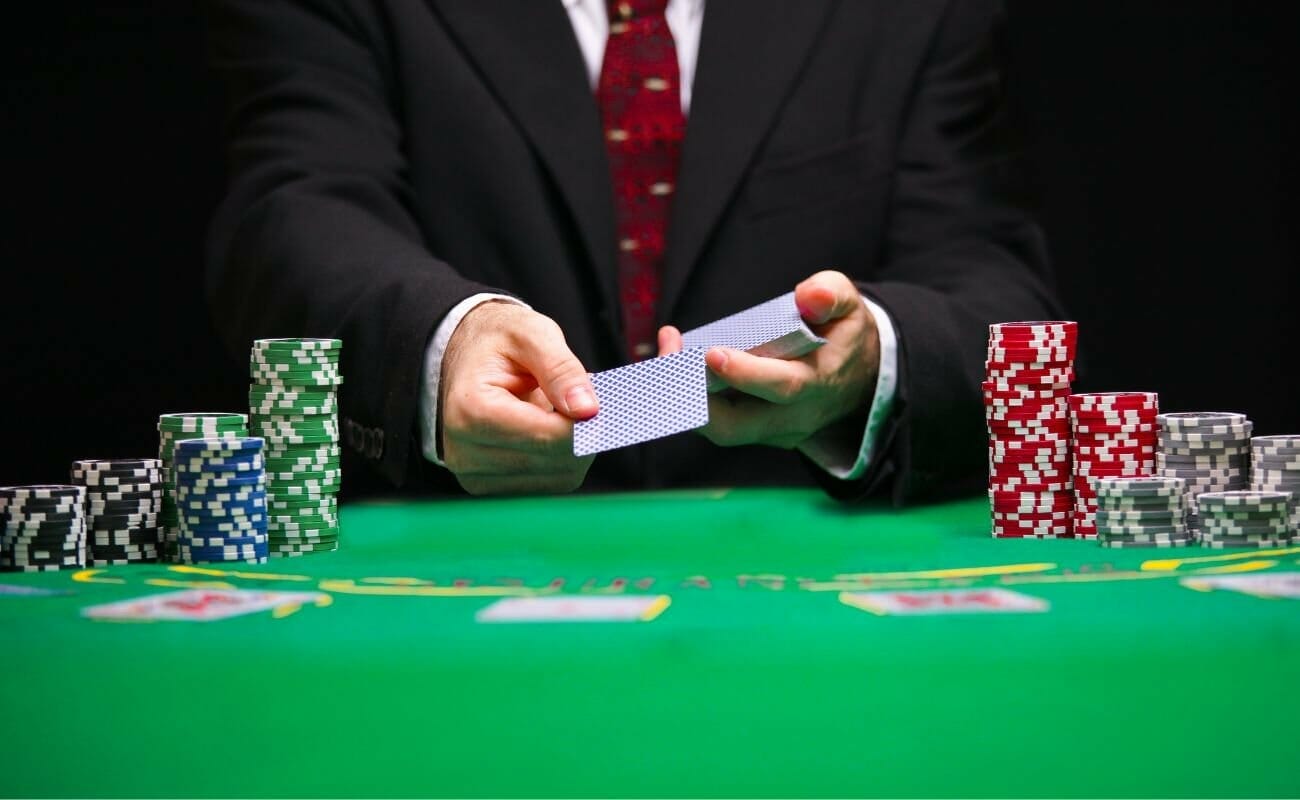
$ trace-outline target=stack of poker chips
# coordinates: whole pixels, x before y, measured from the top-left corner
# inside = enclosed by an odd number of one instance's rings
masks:
[[[242,438],[248,435],[248,417],[239,413],[194,412],[190,413],[170,413],[160,415],[158,423],[159,439],[159,456],[163,467],[164,495],[160,523],[161,558],[172,563],[177,560],[180,528],[179,517],[176,504],[174,471],[172,467],[175,443],[180,440],[194,438]]]
[[[181,563],[265,563],[268,557],[267,500],[263,456],[263,440],[256,437],[189,439],[178,441],[175,447],[176,496],[180,526],[178,553]]]
[[[1217,549],[1239,547],[1271,548],[1288,546],[1291,541],[1290,517],[1291,511],[1291,494],[1283,492],[1248,491],[1205,492],[1197,496],[1199,512],[1199,539],[1203,546]]]
[[[38,485],[0,488],[0,563],[4,569],[27,572],[48,571],[85,566],[86,546],[85,508],[85,488],[73,485]]]
[[[1073,497],[1071,490],[1068,404],[1077,339],[1077,322],[1012,322],[991,325],[983,390],[989,436],[989,492],[992,516],[992,535],[996,538],[1070,538]]]
[[[1187,484],[1188,498],[1188,525],[1195,531],[1199,529],[1198,496],[1205,492],[1235,491],[1248,489],[1251,452],[1250,441],[1253,425],[1244,414],[1232,412],[1186,412],[1158,414],[1157,419],[1160,427],[1155,467],[1160,475],[1185,478]]]
[[[88,536],[87,562],[89,566],[104,566],[156,562],[159,556],[159,520],[165,492],[161,459],[130,459],[88,460],[73,461],[71,472],[72,483],[85,487]]]
[[[1159,547],[1164,548],[1185,547],[1196,540],[1186,525],[1186,487],[1184,479],[1159,476],[1133,477],[1116,477],[1107,476],[1094,479],[1096,510],[1096,536],[1101,546],[1113,548]]]
[[[1255,491],[1285,492],[1291,494],[1290,531],[1293,539],[1300,537],[1300,435],[1271,435],[1254,437],[1250,441],[1252,456],[1250,488]]]
[[[1073,459],[1072,465],[1075,494],[1073,525],[1076,538],[1091,538],[1097,534],[1096,519],[1098,504],[1094,483],[1097,478],[1150,476],[1155,472],[1155,454],[1157,438],[1158,395],[1152,392],[1074,394],[1069,397]]]
[[[250,352],[250,408],[253,434],[265,438],[271,556],[294,556],[338,549],[340,536],[337,499],[341,478],[337,392],[344,379],[340,371],[341,341],[336,339],[264,339],[255,341]]]

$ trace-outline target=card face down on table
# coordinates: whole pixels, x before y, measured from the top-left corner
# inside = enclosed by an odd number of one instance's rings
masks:
[[[708,423],[708,392],[723,385],[707,371],[703,355],[708,348],[720,346],[743,350],[759,356],[787,359],[797,358],[821,346],[826,340],[816,335],[802,320],[792,292],[684,333],[683,351],[591,375],[601,411],[591,419],[575,423],[573,453],[579,457],[628,446],[699,428]]]

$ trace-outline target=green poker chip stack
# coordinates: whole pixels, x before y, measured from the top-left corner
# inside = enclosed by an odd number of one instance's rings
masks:
[[[248,416],[241,413],[213,412],[163,413],[158,419],[159,443],[159,458],[162,463],[163,485],[164,489],[159,524],[160,561],[177,562],[179,558],[180,521],[178,512],[174,463],[176,441],[199,438],[240,439],[248,436]]]
[[[271,557],[287,557],[338,549],[340,532],[337,499],[342,477],[337,391],[343,380],[340,369],[341,341],[336,339],[263,339],[254,341],[250,355],[250,434],[266,439],[264,452],[267,489],[269,552]]]

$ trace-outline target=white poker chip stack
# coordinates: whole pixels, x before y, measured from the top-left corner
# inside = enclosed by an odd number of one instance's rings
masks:
[[[1251,476],[1251,489],[1260,492],[1282,492],[1290,494],[1290,508],[1289,521],[1290,533],[1293,540],[1300,536],[1300,435],[1273,435],[1253,437],[1250,442],[1252,455]]]
[[[1157,476],[1104,476],[1093,479],[1096,506],[1095,517],[1096,536],[1101,546],[1111,548],[1169,548],[1184,547],[1194,543],[1195,539],[1186,525],[1186,484],[1182,478]]]
[[[1157,444],[1156,468],[1159,475],[1182,478],[1186,481],[1188,496],[1188,526],[1199,531],[1199,515],[1198,496],[1204,493],[1244,490],[1248,488],[1251,452],[1250,438],[1253,425],[1244,414],[1233,412],[1184,412],[1159,414],[1156,419],[1160,427]]]
[[[1266,548],[1287,547],[1291,540],[1289,517],[1291,510],[1291,494],[1283,492],[1242,491],[1205,492],[1197,496],[1199,511],[1199,536],[1202,546],[1213,548],[1247,547]]]

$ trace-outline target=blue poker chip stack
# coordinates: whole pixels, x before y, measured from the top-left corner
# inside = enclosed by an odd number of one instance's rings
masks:
[[[175,447],[176,504],[179,521],[178,554],[181,563],[265,563],[268,557],[267,504],[263,452],[264,439],[255,437],[190,439],[178,441]]]

